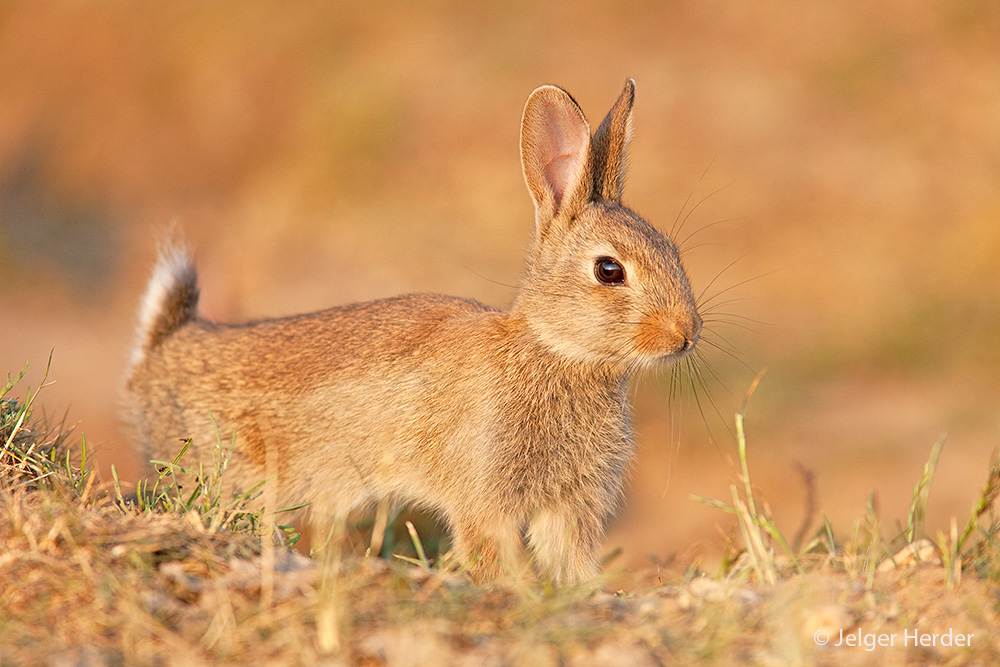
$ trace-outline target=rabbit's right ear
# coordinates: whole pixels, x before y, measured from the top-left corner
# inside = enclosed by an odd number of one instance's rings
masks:
[[[539,237],[544,235],[554,218],[577,214],[591,197],[592,183],[588,170],[591,138],[589,125],[581,109],[569,94],[556,86],[541,86],[531,94],[525,106],[521,129],[521,158],[525,180],[535,204]]]

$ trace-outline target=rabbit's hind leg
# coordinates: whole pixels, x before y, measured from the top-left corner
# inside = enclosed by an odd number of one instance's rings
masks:
[[[473,580],[477,582],[496,580],[520,581],[530,576],[531,569],[527,553],[523,544],[521,533],[523,522],[507,517],[491,517],[487,525],[475,520],[460,521],[456,525],[452,534],[453,551],[461,563],[469,568],[469,573]]]

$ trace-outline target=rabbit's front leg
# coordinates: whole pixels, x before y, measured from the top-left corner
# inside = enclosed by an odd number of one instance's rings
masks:
[[[559,585],[581,583],[595,578],[599,573],[598,555],[603,531],[601,521],[595,514],[567,506],[538,509],[529,523],[527,538],[540,573]]]

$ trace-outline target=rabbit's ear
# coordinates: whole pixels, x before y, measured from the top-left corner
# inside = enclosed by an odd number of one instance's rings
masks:
[[[624,89],[616,102],[594,134],[592,148],[592,164],[593,190],[596,195],[610,202],[620,202],[625,179],[628,144],[631,138],[632,128],[632,112],[635,90],[635,81],[627,78]]]
[[[565,213],[574,216],[590,200],[592,180],[587,172],[590,149],[590,128],[582,110],[568,93],[555,86],[542,86],[532,93],[525,106],[521,129],[521,154],[524,177],[536,207],[539,230],[543,235],[549,222]]]

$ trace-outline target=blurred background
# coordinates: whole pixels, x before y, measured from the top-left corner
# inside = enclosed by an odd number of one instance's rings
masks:
[[[844,539],[872,496],[888,529],[904,517],[934,441],[947,438],[931,493],[927,527],[932,534],[968,517],[1000,438],[1000,9],[992,0],[749,3],[557,0],[490,3],[440,0],[426,2],[0,3],[0,372],[18,373],[28,362],[27,385],[39,385],[51,350],[53,363],[40,404],[84,433],[105,476],[113,462],[127,480],[138,474],[133,445],[119,419],[121,386],[138,304],[155,257],[156,241],[172,224],[182,228],[198,252],[205,315],[220,321],[282,315],[412,291],[443,292],[506,308],[519,277],[534,213],[519,170],[518,135],[522,104],[537,85],[554,82],[572,92],[596,127],[630,75],[638,84],[626,201],[664,231],[677,228],[693,284],[717,311],[706,337],[724,349],[701,345],[703,386],[674,393],[669,370],[639,379],[634,392],[640,448],[625,507],[611,529],[606,546],[623,548],[620,567],[716,562],[732,524],[730,515],[690,500],[692,494],[729,501],[738,474],[732,419],[757,373],[767,368],[746,410],[750,468],[756,486],[786,534],[795,535],[812,503]]]

